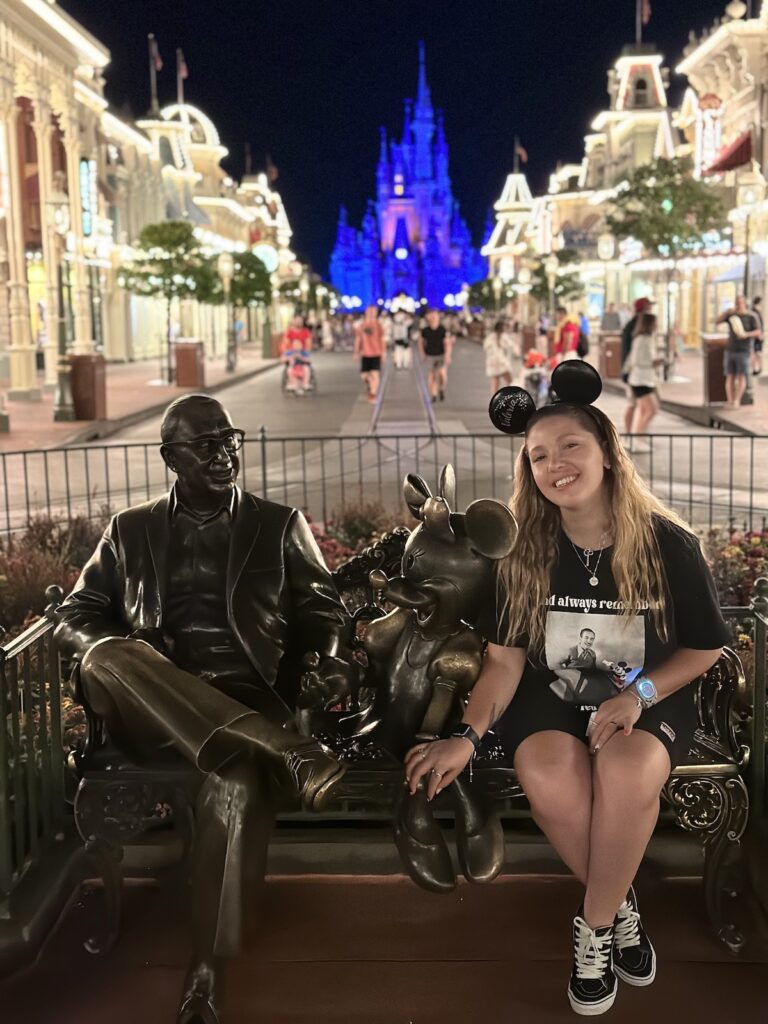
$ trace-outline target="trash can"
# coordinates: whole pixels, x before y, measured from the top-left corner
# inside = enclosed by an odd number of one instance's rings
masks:
[[[621,334],[617,332],[601,332],[599,336],[599,371],[602,378],[617,378],[621,376],[622,359],[621,354]]]
[[[75,420],[102,420],[107,418],[106,387],[106,361],[103,355],[79,355],[70,357],[71,376],[70,380]]]
[[[727,336],[710,334],[702,334],[703,376],[703,401],[705,405],[726,401],[724,362],[724,353],[728,340]]]
[[[205,388],[205,364],[204,343],[196,339],[177,339],[174,344],[176,373],[176,386],[200,389]]]

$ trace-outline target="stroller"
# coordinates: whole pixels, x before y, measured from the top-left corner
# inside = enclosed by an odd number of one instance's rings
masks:
[[[540,408],[550,400],[550,374],[548,369],[546,356],[535,349],[530,349],[525,356],[523,364],[524,373],[523,378],[523,387],[532,396],[536,408]]]

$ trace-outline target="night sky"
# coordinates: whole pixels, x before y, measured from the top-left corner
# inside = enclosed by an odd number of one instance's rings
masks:
[[[160,104],[175,100],[175,48],[182,47],[189,69],[184,96],[212,118],[230,154],[223,164],[236,179],[244,173],[244,142],[250,142],[255,170],[261,168],[268,152],[279,170],[278,184],[294,231],[294,249],[325,275],[340,204],[345,202],[356,224],[374,191],[380,124],[400,136],[404,97],[416,94],[418,39],[424,39],[433,104],[444,111],[453,187],[475,238],[479,243],[487,209],[498,197],[511,166],[515,134],[529,153],[528,178],[534,192],[543,190],[557,162],[579,161],[590,119],[607,105],[606,73],[625,43],[634,41],[635,0],[335,0],[71,0],[59,3],[112,51],[112,61],[106,70],[106,95],[115,108],[139,117],[149,106],[146,33],[156,34],[164,64],[159,80]],[[691,28],[698,31],[723,12],[727,0],[652,0],[652,17],[643,38],[658,44],[671,71],[671,100],[678,101],[686,81],[673,73]]]

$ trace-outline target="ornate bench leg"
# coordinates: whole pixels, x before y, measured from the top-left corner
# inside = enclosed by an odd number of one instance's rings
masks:
[[[119,936],[122,912],[122,899],[123,877],[120,863],[123,853],[122,848],[116,847],[102,839],[93,839],[86,842],[85,847],[86,858],[95,868],[103,883],[105,919],[106,923],[104,933],[101,937],[90,936],[83,945],[90,954],[107,954],[114,946]]]
[[[703,837],[705,863],[704,872],[705,897],[709,918],[716,934],[732,953],[739,954],[746,940],[742,925],[749,919],[747,882],[742,841],[748,818],[749,800],[745,784],[739,776],[725,778],[673,778],[665,789],[665,795],[677,813],[678,824],[687,831],[699,833]]]

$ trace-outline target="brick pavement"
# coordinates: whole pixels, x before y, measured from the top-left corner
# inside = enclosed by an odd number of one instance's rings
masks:
[[[195,389],[157,385],[158,359],[121,364],[109,364],[107,368],[107,407],[108,419],[99,421],[80,421],[59,424],[53,421],[53,394],[45,394],[41,402],[6,401],[6,411],[10,419],[10,432],[0,434],[0,452],[49,449],[72,443],[107,437],[128,426],[161,411],[173,399]],[[237,372],[226,373],[224,357],[206,361],[206,392],[212,393],[235,382],[245,380],[275,365],[276,360],[262,358],[254,346],[240,348]]]

